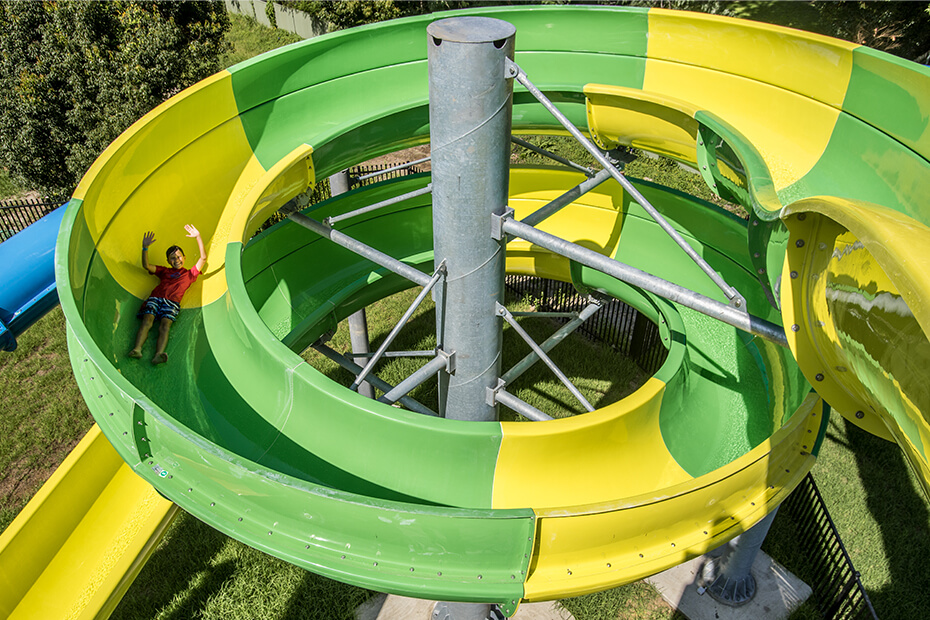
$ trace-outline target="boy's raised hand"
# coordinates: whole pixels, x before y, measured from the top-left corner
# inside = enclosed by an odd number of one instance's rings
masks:
[[[147,231],[143,236],[143,240],[142,242],[143,248],[147,248],[155,242],[155,234],[151,231]]]
[[[185,225],[185,230],[188,232],[187,237],[195,238],[200,236],[199,230],[192,225]]]

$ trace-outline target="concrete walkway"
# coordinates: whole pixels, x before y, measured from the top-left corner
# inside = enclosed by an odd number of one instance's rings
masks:
[[[432,613],[435,601],[424,600],[392,595],[381,594],[365,603],[356,610],[356,620],[432,620]],[[566,610],[561,608],[556,601],[540,603],[523,603],[516,614],[511,620],[574,620],[573,616]]]

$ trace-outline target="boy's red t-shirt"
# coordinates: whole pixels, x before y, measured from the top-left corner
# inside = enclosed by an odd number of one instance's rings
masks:
[[[195,282],[200,273],[196,265],[191,269],[177,269],[157,265],[155,274],[161,281],[151,293],[149,297],[156,297],[170,300],[179,304],[187,289]]]

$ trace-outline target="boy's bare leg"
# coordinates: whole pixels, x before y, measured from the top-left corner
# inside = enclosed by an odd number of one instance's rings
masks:
[[[154,315],[150,314],[144,314],[141,320],[141,324],[138,330],[134,346],[129,353],[129,357],[138,359],[142,357],[141,350],[148,336],[150,330],[154,323]]]
[[[159,324],[159,329],[156,347],[156,352],[152,360],[152,364],[160,364],[167,361],[167,355],[165,351],[167,344],[168,338],[173,321],[168,318],[162,318]]]

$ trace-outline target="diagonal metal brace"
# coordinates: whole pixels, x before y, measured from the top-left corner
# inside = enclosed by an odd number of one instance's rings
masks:
[[[553,372],[565,386],[579,401],[588,412],[594,411],[594,408],[561,370],[555,364],[539,346],[529,335],[516,321],[510,313],[504,306],[497,302],[496,305],[496,314],[501,317],[524,339],[534,352]]]
[[[563,113],[532,83],[520,67],[508,59],[507,63],[515,68],[515,79],[531,93],[563,126],[637,202],[713,282],[723,291],[731,306],[744,312],[748,312],[745,299],[739,292],[725,281],[659,212],[591,141],[585,137]]]

